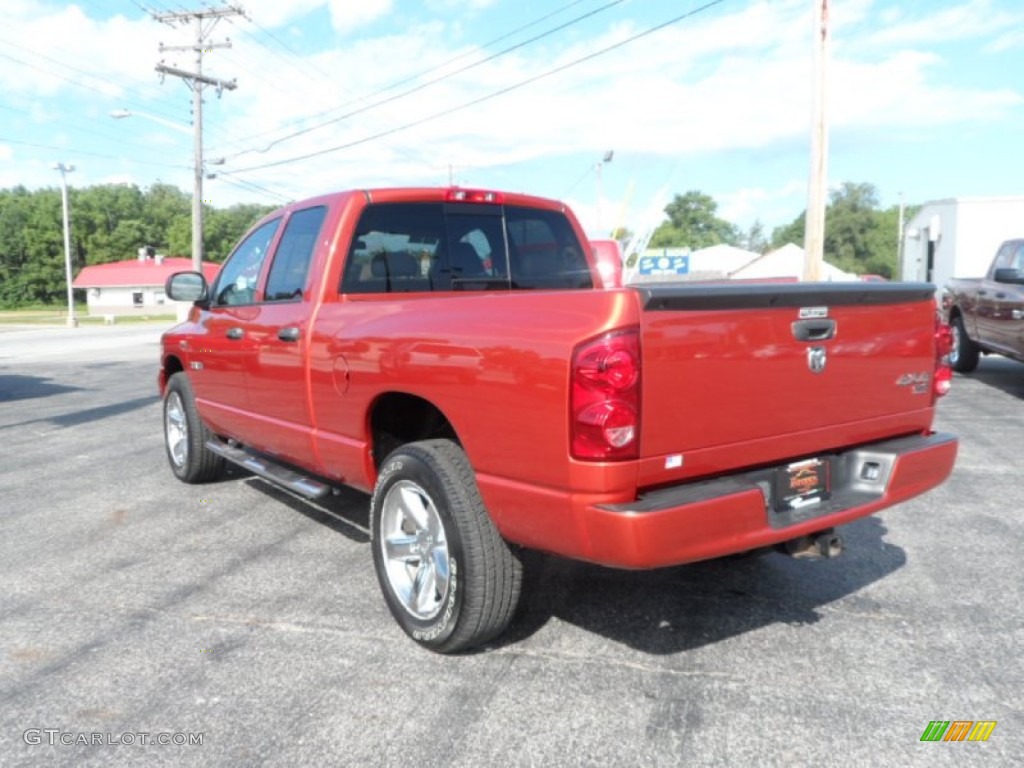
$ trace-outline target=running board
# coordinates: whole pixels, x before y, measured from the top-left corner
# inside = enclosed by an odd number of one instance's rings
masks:
[[[209,440],[205,446],[214,453],[269,481],[310,499],[320,499],[329,493],[331,487],[273,461],[265,456],[254,453],[244,448],[230,445],[216,440]]]

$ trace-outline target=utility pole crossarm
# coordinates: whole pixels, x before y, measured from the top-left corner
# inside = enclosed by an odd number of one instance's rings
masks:
[[[197,73],[195,73],[162,64],[158,64],[154,69],[164,75],[170,75],[208,85],[214,86],[221,90],[233,90],[237,88],[237,80],[233,79],[229,81],[210,77]]]
[[[164,23],[168,23],[186,20],[192,18],[207,19],[212,18],[216,19],[236,15],[245,15],[242,8],[231,6],[227,6],[219,9],[206,9],[195,11],[152,13],[152,17],[156,20]]]

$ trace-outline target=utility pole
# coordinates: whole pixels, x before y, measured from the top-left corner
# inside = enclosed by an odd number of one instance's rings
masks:
[[[829,39],[828,21],[828,0],[812,0],[814,11],[814,31],[812,108],[811,164],[807,208],[805,220],[805,260],[803,277],[804,281],[816,281],[820,279],[824,248],[827,183],[828,131],[827,120],[827,71]]]
[[[195,55],[195,70],[191,72],[159,63],[155,68],[162,76],[171,75],[183,79],[193,92],[194,138],[194,184],[192,214],[192,266],[195,271],[202,272],[203,252],[203,145],[202,94],[204,86],[215,86],[219,97],[225,89],[233,90],[238,86],[235,79],[227,81],[205,76],[202,67],[204,53],[219,48],[231,48],[230,40],[220,43],[206,42],[207,37],[220,19],[228,16],[244,15],[242,9],[230,6],[222,8],[152,14],[155,20],[173,25],[180,22],[186,23],[190,20],[194,23],[195,41],[191,46],[166,46],[161,43],[159,51],[193,51]]]
[[[69,201],[66,174],[75,171],[75,166],[61,162],[56,162],[52,167],[60,172],[61,179],[63,221],[63,229],[68,309],[67,326],[72,328],[78,325],[74,312],[71,263],[70,252],[70,232]]]

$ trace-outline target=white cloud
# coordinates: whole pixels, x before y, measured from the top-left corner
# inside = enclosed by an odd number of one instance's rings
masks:
[[[376,20],[391,12],[394,0],[330,0],[329,4],[333,28],[340,33],[347,33]]]
[[[982,37],[997,34],[1021,25],[1024,21],[1024,14],[1007,12],[993,7],[991,0],[970,0],[946,8],[930,9],[925,13],[910,11],[891,15],[888,26],[870,36],[870,42],[875,45],[935,44],[939,42]]]
[[[233,4],[243,8],[254,23],[264,28],[277,28],[299,19],[314,10],[327,4],[327,0],[288,0],[284,2],[280,0],[242,0],[242,2]]]

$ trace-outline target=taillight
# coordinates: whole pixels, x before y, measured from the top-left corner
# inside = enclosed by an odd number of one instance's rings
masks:
[[[481,190],[475,190],[456,188],[450,188],[446,195],[446,200],[454,202],[485,203],[501,204],[504,200],[504,195],[500,192]]]
[[[952,382],[952,373],[948,357],[952,349],[953,341],[951,327],[941,321],[941,317],[937,315],[935,332],[936,354],[935,370],[933,380],[933,389],[935,397],[942,397],[950,391]]]
[[[636,328],[612,333],[579,345],[573,352],[571,375],[570,427],[571,453],[574,458],[589,460],[620,460],[637,458],[639,454],[640,384],[641,378],[639,332]]]

